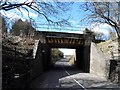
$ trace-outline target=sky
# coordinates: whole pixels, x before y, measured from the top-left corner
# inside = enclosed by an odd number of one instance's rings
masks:
[[[64,48],[60,48],[58,49],[64,53],[64,55],[73,55],[73,54],[75,51],[75,49]]]
[[[65,28],[60,29],[62,30],[58,29],[60,30],[53,29],[51,30],[52,29],[37,28],[38,31],[42,30],[46,31],[44,30],[51,31],[65,32],[72,33],[82,33],[82,31],[86,28],[91,28],[94,24],[94,23],[88,26],[84,25],[83,21],[82,23],[81,20],[81,19],[85,17],[87,13],[85,13],[81,8],[80,10],[80,5],[84,3],[82,2],[75,2],[71,7],[70,11],[69,11],[63,15],[64,18],[68,18],[66,17],[70,16],[69,21],[70,23],[71,21],[71,25],[75,27],[80,27],[78,28],[74,28],[66,27],[68,28],[72,30],[66,30],[65,29]],[[16,10],[11,10],[6,12],[1,10],[0,12],[4,15],[8,17],[11,21],[13,19],[18,19],[20,18],[24,21],[29,18],[26,16],[28,15],[27,11],[23,10],[25,11],[22,11],[23,14],[20,13],[18,9],[14,9]],[[92,28],[93,31],[98,32],[102,32],[104,33],[106,37],[105,39],[107,39],[109,35],[109,30],[113,30],[112,29],[109,25],[105,24],[101,24],[100,26],[94,26],[94,28]],[[38,27],[40,27],[39,23],[40,24],[42,24],[46,21],[43,20],[43,17],[38,17],[37,13],[33,11],[30,12],[30,17],[34,18],[34,19],[36,22]],[[65,49],[63,49],[63,53],[64,52],[67,54],[71,52],[71,53],[73,52],[72,48],[71,50]],[[14,1],[23,2],[26,0],[11,0]],[[76,29],[74,30],[71,29]],[[30,1],[32,0],[28,0]]]
[[[71,8],[68,12],[64,14],[63,18],[68,18],[68,16],[70,16],[69,21],[70,22],[72,26],[76,27],[80,27],[78,28],[70,28],[70,27],[68,28],[72,30],[64,30],[67,28],[62,28],[60,31],[60,29],[58,30],[54,29],[50,29],[40,28],[38,27],[42,27],[38,24],[42,24],[47,21],[43,20],[40,20],[44,18],[42,17],[38,17],[37,13],[33,11],[30,12],[30,17],[34,18],[36,24],[38,28],[36,29],[40,31],[40,30],[49,31],[67,32],[71,33],[69,32],[74,33],[82,33],[82,31],[86,28],[91,28],[92,25],[91,23],[91,26],[87,26],[83,24],[85,23],[81,22],[81,18],[82,19],[86,16],[87,12],[86,14],[81,8],[80,10],[80,5],[84,3],[82,2],[74,2],[74,3],[71,7]],[[29,18],[27,16],[28,12],[24,10],[22,10],[22,14],[20,13],[18,9],[14,9],[16,10],[11,10],[6,12],[4,11],[0,11],[0,12],[9,18],[10,18],[10,20],[14,19],[18,19],[20,18],[24,21]],[[93,31],[98,32],[103,32],[107,37],[109,33],[108,30],[112,29],[109,25],[105,24],[98,26],[94,26],[94,28],[92,28]],[[23,2],[26,0],[17,0],[19,2]],[[12,0],[15,1],[16,1],[16,0]],[[27,0],[30,1],[32,0]],[[48,26],[43,26],[46,27]],[[74,30],[71,29],[76,29]]]

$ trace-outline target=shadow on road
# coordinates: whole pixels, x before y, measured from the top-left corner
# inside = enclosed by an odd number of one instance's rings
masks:
[[[37,78],[31,83],[29,88],[48,88],[46,89],[51,88],[57,88],[55,89],[62,88],[71,88],[71,90],[74,89],[79,88],[79,89],[83,88],[80,86],[82,85],[86,88],[88,88],[92,90],[94,87],[96,89],[105,88],[103,89],[108,88],[112,88],[112,89],[116,87],[117,88],[118,86],[117,85],[110,82],[103,78],[89,73],[85,73],[83,72],[79,69],[75,67],[70,65],[66,59],[62,59],[58,61],[57,61],[54,66],[50,70],[45,72]],[[75,81],[76,79],[76,83]]]
[[[64,77],[70,76],[67,74],[69,73],[71,75],[78,74],[76,73],[81,73],[81,71],[77,68],[73,66],[71,66],[68,62],[68,60],[64,59],[60,59],[62,60],[57,61],[53,67],[54,68],[52,68],[48,71],[44,73],[36,79],[30,84],[30,88],[61,88],[61,86],[59,80],[60,79]]]

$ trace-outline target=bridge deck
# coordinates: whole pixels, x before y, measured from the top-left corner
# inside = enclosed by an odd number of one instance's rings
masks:
[[[47,37],[56,37],[67,38],[65,37],[70,38],[84,38],[86,36],[83,34],[79,34],[73,33],[59,32],[55,32],[41,31],[37,31],[36,33],[44,35]]]

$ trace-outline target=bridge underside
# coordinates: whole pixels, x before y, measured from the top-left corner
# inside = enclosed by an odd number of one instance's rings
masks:
[[[84,39],[72,38],[65,38],[51,37],[46,37],[47,44],[51,47],[49,48],[77,48],[82,45],[84,45],[85,40]]]

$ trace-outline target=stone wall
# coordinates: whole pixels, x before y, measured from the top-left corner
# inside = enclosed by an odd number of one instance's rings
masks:
[[[92,42],[91,45],[90,61],[90,73],[103,77],[105,77],[107,79],[109,76],[109,69],[110,63],[108,59],[107,61],[107,59],[103,53],[101,51],[96,45],[96,44]]]
[[[35,58],[31,63],[32,71],[32,76],[31,77],[32,79],[38,77],[41,73],[42,75],[44,68],[43,70],[43,65],[42,52],[42,45],[39,41],[38,46],[36,53]]]
[[[49,69],[49,68],[51,64],[50,53],[50,49],[48,45],[43,43],[42,44],[40,40],[36,40],[35,43],[33,53],[33,57],[34,59],[31,63],[32,71],[31,76],[32,74],[31,78],[33,79],[37,77],[42,74],[42,73],[48,69]]]
[[[33,58],[35,59],[38,47],[39,41],[40,40],[35,40],[34,46],[33,49]]]

